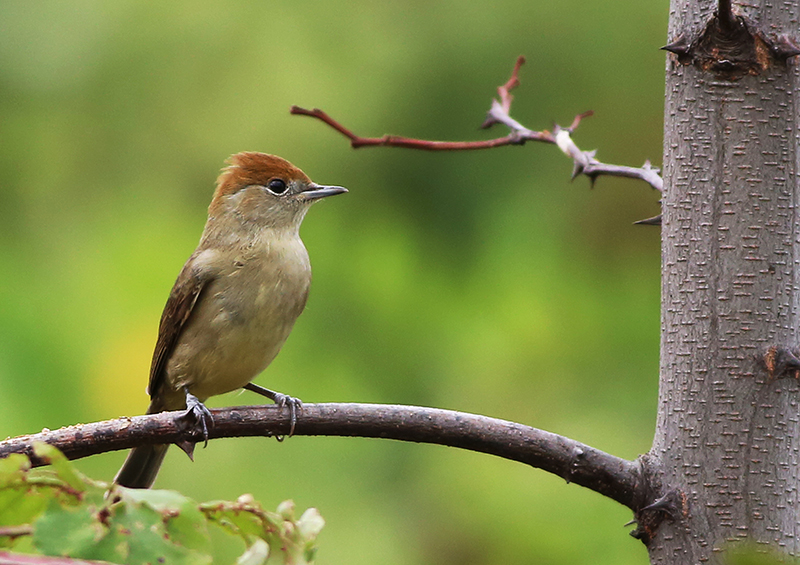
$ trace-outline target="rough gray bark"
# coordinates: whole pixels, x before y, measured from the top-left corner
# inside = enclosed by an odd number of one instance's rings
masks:
[[[670,53],[667,61],[662,252],[662,328],[660,389],[656,436],[647,461],[660,494],[675,491],[679,503],[669,518],[655,527],[648,545],[652,563],[704,563],[732,542],[748,539],[800,555],[798,483],[800,464],[800,389],[792,371],[770,377],[761,359],[769,346],[796,348],[800,326],[800,233],[798,123],[800,116],[798,59],[774,60],[758,74],[731,80],[695,65],[683,65]],[[746,5],[734,3],[734,12],[747,17],[772,42],[784,33],[796,39],[800,32],[800,2],[757,0]],[[710,0],[671,0],[669,39],[697,37],[718,7]]]

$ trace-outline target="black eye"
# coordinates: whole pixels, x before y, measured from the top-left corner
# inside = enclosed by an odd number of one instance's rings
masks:
[[[274,194],[279,195],[285,193],[287,189],[286,183],[281,179],[274,179],[269,182],[267,186],[268,190]]]

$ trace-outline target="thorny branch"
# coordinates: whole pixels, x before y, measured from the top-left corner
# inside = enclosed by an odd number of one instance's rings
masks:
[[[461,412],[413,406],[327,403],[323,404],[304,404],[295,429],[295,436],[312,435],[384,438],[450,446],[494,455],[542,469],[597,492],[635,510],[647,504],[642,495],[643,483],[639,464],[603,452],[568,438],[517,423]],[[156,414],[72,426],[53,431],[45,430],[37,434],[12,438],[0,442],[0,459],[16,452],[33,457],[32,443],[39,441],[55,446],[71,459],[153,443],[169,444],[187,440],[186,432],[174,421],[183,412],[164,412]],[[288,433],[289,423],[285,412],[273,405],[261,406],[244,406],[212,410],[214,425],[209,431],[209,438],[267,436]],[[203,441],[200,437],[190,436],[191,441]]]
[[[510,92],[520,84],[518,73],[525,61],[524,57],[519,57],[508,81],[497,88],[500,100],[494,99],[486,118],[481,127],[486,129],[496,124],[503,124],[511,130],[506,136],[488,140],[476,141],[450,142],[425,140],[389,135],[377,138],[363,137],[357,135],[320,109],[309,110],[292,105],[290,112],[295,115],[305,115],[318,119],[350,139],[351,145],[354,149],[373,146],[402,147],[426,150],[466,150],[483,149],[511,145],[522,145],[529,140],[557,145],[561,151],[573,160],[574,165],[572,179],[581,174],[588,176],[593,184],[598,176],[604,175],[640,179],[658,191],[663,193],[663,181],[657,168],[652,167],[648,160],[641,168],[604,164],[595,158],[596,151],[583,151],[576,145],[571,136],[582,120],[592,115],[591,111],[576,115],[570,127],[565,128],[555,125],[553,133],[547,130],[535,131],[527,128],[511,117],[510,112],[513,97]],[[656,217],[644,223],[656,223]]]

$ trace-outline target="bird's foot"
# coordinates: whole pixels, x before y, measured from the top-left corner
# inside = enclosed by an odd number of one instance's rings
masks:
[[[185,433],[195,436],[202,435],[204,442],[204,447],[207,446],[209,435],[208,430],[214,426],[213,417],[209,409],[195,396],[189,392],[188,388],[184,387],[187,408],[185,412],[177,418],[177,423]],[[194,443],[189,441],[185,441],[177,444],[192,458],[194,447]]]
[[[302,410],[302,402],[300,399],[281,393],[271,391],[274,395],[273,402],[282,409],[288,405],[290,412],[290,429],[288,434],[288,438],[294,435],[297,421],[297,411]],[[283,436],[275,436],[279,441],[283,441]]]
[[[273,401],[281,409],[288,406],[290,410],[290,429],[287,437],[291,437],[294,433],[297,421],[297,412],[301,410],[303,404],[301,400],[297,398],[262,387],[253,383],[248,383],[244,388],[251,391],[266,397]],[[277,441],[283,441],[283,436],[276,436]]]

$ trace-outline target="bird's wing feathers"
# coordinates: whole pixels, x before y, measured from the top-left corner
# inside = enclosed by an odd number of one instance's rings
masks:
[[[202,291],[213,278],[208,271],[197,267],[192,257],[184,266],[175,283],[165,306],[160,322],[159,331],[151,366],[148,389],[151,399],[157,395],[164,381],[167,363]]]

